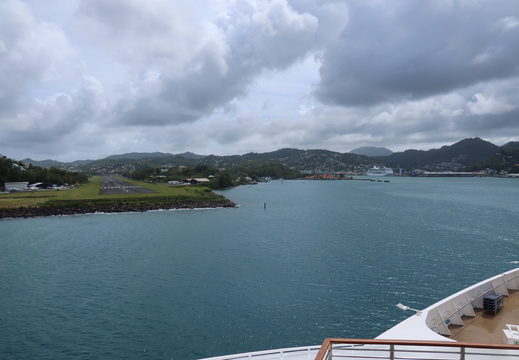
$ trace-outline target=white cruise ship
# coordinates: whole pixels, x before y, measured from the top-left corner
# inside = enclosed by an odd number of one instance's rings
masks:
[[[373,339],[348,339],[326,338],[322,345],[261,351],[209,358],[204,360],[234,360],[243,359],[266,360],[338,360],[385,359],[389,360],[404,359],[427,359],[492,360],[519,359],[519,267],[473,285],[430,306],[423,310],[417,310],[401,304],[396,305],[403,310],[411,310],[415,314]]]
[[[393,174],[393,170],[390,168],[373,166],[373,167],[368,170],[367,173],[368,176],[392,176]]]

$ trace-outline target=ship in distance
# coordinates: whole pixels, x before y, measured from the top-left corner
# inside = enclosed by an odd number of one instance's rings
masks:
[[[266,360],[303,360],[314,359],[318,360],[403,359],[427,359],[494,360],[519,359],[519,267],[482,281],[445,298],[422,310],[414,309],[402,304],[395,305],[400,309],[410,311],[412,315],[374,339],[348,339],[328,338],[318,345],[260,351],[207,358],[201,360],[239,360],[243,359]]]
[[[368,170],[367,173],[368,176],[392,176],[393,174],[393,170],[390,168],[373,166],[373,167]]]

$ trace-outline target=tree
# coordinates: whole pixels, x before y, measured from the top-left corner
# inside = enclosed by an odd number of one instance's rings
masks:
[[[234,186],[234,183],[230,175],[227,171],[224,171],[219,173],[215,176],[217,183],[217,188],[226,188]]]

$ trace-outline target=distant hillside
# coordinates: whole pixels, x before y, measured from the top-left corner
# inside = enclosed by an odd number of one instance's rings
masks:
[[[519,173],[519,142],[513,142],[503,145],[500,150],[492,156],[481,161],[475,163],[471,165],[468,169],[473,171],[483,169],[489,169],[494,171],[498,173],[502,171],[515,174]]]
[[[41,182],[59,185],[69,184],[84,183],[88,181],[88,177],[84,174],[67,172],[66,171],[54,168],[48,168],[32,165],[34,166],[26,166],[27,161],[18,161],[10,159],[6,157],[0,157],[0,188],[4,187],[6,182],[25,182],[32,183]]]
[[[207,157],[206,155],[200,155],[190,152],[183,152],[185,153],[176,154],[176,156],[180,156],[187,159],[201,159]]]
[[[34,165],[32,166],[37,166],[46,168],[55,167],[59,168],[62,163],[58,161],[49,159],[39,161],[28,158],[26,158],[20,161],[23,163],[28,164]]]
[[[70,163],[67,164],[76,165],[82,165],[90,163],[94,161],[95,160],[76,160]]]
[[[132,153],[127,153],[115,155],[111,155],[103,159],[111,160],[126,159],[138,160],[142,159],[157,158],[171,157],[175,155],[168,153],[156,152],[148,153],[134,152],[130,152]]]
[[[372,156],[370,157],[387,156],[392,154],[394,153],[390,150],[386,148],[382,147],[361,147],[350,151],[350,153],[359,155]]]
[[[325,150],[304,150],[289,148],[285,148],[276,151],[265,153],[250,153],[242,155],[222,156],[214,156],[212,155],[200,160],[204,165],[219,167],[227,167],[238,166],[252,162],[260,162],[279,163],[294,169],[305,172],[316,172],[314,173],[333,171],[358,171],[373,163],[373,159],[365,156],[347,153],[342,153]]]
[[[27,158],[20,161],[23,163],[30,164],[33,166],[37,166],[45,168],[49,168],[53,167],[55,168],[62,169],[69,168],[74,165],[83,165],[91,162],[94,160],[77,160],[73,162],[67,163],[49,159],[45,160],[34,160],[30,158]]]
[[[199,155],[189,152],[178,154],[172,154],[159,152],[145,153],[129,153],[117,155],[113,155],[103,159],[78,161],[71,163],[61,163],[53,160],[37,161],[26,159],[22,162],[44,167],[55,167],[69,171],[80,172],[92,174],[126,173],[142,169],[158,168],[167,169],[183,166],[193,167],[200,164],[216,168],[225,168],[240,167],[265,163],[281,164],[295,170],[307,173],[321,173],[337,171],[345,171],[359,174],[364,172],[373,165],[383,165],[394,168],[403,168],[409,171],[413,169],[436,170],[440,171],[449,170],[463,170],[475,163],[488,167],[483,161],[491,158],[490,163],[495,164],[493,156],[506,150],[518,148],[519,142],[511,142],[500,147],[479,138],[469,138],[456,143],[427,151],[417,150],[410,150],[394,153],[385,148],[365,147],[356,149],[349,153],[343,153],[320,149],[306,150],[286,148],[264,153],[249,153],[242,155],[219,156],[215,155]],[[506,153],[507,159],[513,161],[516,155]],[[357,154],[353,152],[361,152],[375,154],[370,156]],[[377,155],[383,152],[391,152],[386,156]],[[504,165],[499,168],[504,168],[509,165]],[[514,161],[519,164],[519,159]]]
[[[130,152],[132,153],[127,153],[116,155],[112,155],[105,158],[110,160],[127,159],[136,160],[158,158],[167,158],[176,157],[180,156],[187,159],[200,159],[206,157],[205,155],[198,155],[191,152],[187,152],[179,154],[175,154],[158,152],[145,153],[137,152]]]
[[[373,159],[365,156],[347,153],[342,153],[319,149],[311,150],[300,150],[287,148],[268,153],[260,154],[253,158],[249,153],[249,158],[256,159],[265,160],[273,162],[280,162],[285,165],[295,169],[317,172],[338,171],[344,170],[353,171],[372,163]]]
[[[414,168],[420,168],[430,170],[459,170],[467,166],[490,157],[499,152],[500,147],[482,139],[478,138],[469,138],[448,146],[444,146],[439,149],[434,149],[426,151],[416,150],[407,150],[403,152],[397,152],[385,158],[386,165],[393,167]]]
[[[503,149],[506,149],[515,148],[519,147],[519,142],[515,141],[512,141],[507,143],[500,147]]]
[[[374,163],[374,159],[366,156],[347,153],[341,153],[325,150],[280,149],[272,152],[264,153],[250,153],[242,155],[218,156],[213,155],[205,156],[188,153],[174,155],[161,153],[132,153],[112,156],[91,162],[87,164],[70,166],[69,170],[94,174],[127,173],[140,169],[159,168],[173,168],[183,166],[188,166],[192,167],[200,164],[216,168],[230,168],[261,163],[274,163],[281,164],[295,170],[306,172],[351,171],[361,172]]]

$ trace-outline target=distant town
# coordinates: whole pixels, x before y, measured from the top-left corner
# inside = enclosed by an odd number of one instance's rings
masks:
[[[368,147],[360,148],[347,153],[342,153],[325,150],[282,149],[268,153],[252,153],[231,156],[199,155],[192,153],[175,154],[159,153],[133,153],[110,156],[99,160],[87,160],[64,163],[51,160],[37,161],[28,158],[18,161],[2,157],[0,183],[8,191],[18,182],[27,184],[23,188],[27,190],[58,189],[87,181],[90,175],[111,175],[116,174],[129,178],[151,182],[162,182],[174,185],[200,183],[215,189],[244,184],[251,184],[270,179],[309,179],[346,180],[358,176],[464,177],[473,176],[488,176],[519,177],[519,142],[513,142],[500,146],[478,138],[471,138],[446,146],[428,151],[412,150],[396,153],[384,148]]]

